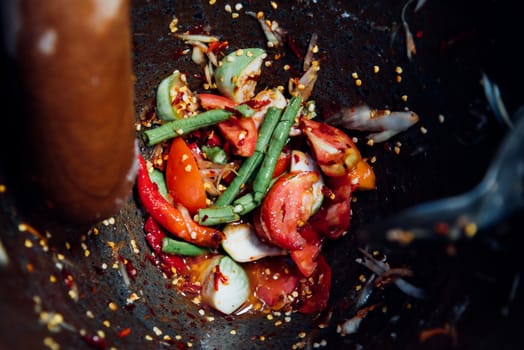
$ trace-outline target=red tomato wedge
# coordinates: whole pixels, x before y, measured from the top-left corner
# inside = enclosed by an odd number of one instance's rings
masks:
[[[233,108],[237,106],[237,103],[227,97],[219,95],[204,93],[202,93],[197,95],[198,98],[202,107],[207,110],[214,109],[220,109]]]
[[[304,246],[301,250],[291,250],[290,255],[292,259],[295,263],[302,274],[306,277],[310,277],[316,269],[318,264],[316,259],[319,254],[321,250],[322,242],[321,238],[318,232],[310,225],[306,224],[306,225],[300,228],[299,231],[300,235],[306,240],[306,244]]]
[[[276,164],[275,167],[272,177],[275,178],[281,175],[287,171],[288,171],[291,163],[291,149],[287,147],[284,147],[284,148],[280,154]]]
[[[256,143],[258,136],[258,131],[254,120],[249,117],[231,117],[231,118],[218,124],[218,127],[221,133],[231,147],[232,153],[240,156],[247,157],[253,155],[256,147]]]
[[[354,168],[357,162],[361,160],[361,154],[349,136],[339,129],[325,123],[314,121],[309,119],[301,118],[301,127],[311,147],[318,164],[326,176],[342,176]]]
[[[303,249],[307,241],[301,235],[298,230],[310,217],[312,213],[311,205],[303,205],[312,201],[311,187],[318,179],[318,174],[312,171],[307,172],[293,173],[286,174],[279,178],[271,188],[265,198],[262,204],[260,214],[260,226],[264,232],[261,238],[266,240],[273,244],[282,248],[294,250]]]
[[[289,295],[296,290],[298,284],[301,277],[295,266],[287,259],[283,257],[274,257],[270,259],[265,259],[243,265],[248,276],[256,298],[262,301],[273,310],[277,310],[288,304],[290,301]]]
[[[192,214],[196,213],[198,209],[206,207],[206,193],[203,180],[196,161],[190,149],[183,138],[178,137],[172,140],[169,152],[166,169],[166,184],[169,192],[172,197],[174,202],[183,206]]]
[[[305,282],[299,284],[299,295],[300,303],[299,312],[306,314],[318,313],[325,309],[329,301],[331,282],[331,268],[322,255],[317,256],[318,267],[310,278],[304,279]]]

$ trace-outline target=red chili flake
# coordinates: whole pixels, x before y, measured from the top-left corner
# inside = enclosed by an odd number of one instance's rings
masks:
[[[422,30],[418,30],[420,31],[417,31],[415,35],[417,39],[418,37],[419,39],[423,37],[424,34]]]
[[[123,329],[118,333],[118,335],[121,339],[122,338],[127,336],[131,334],[131,328],[128,327]]]
[[[208,44],[208,52],[218,53],[228,48],[229,44],[227,41],[223,41],[223,42],[218,41],[216,42],[212,42]]]
[[[174,51],[176,52],[174,54],[173,57],[176,62],[181,57],[184,55],[184,50],[186,50],[182,47],[181,47]]]
[[[64,269],[62,269],[62,272],[63,280],[65,284],[69,289],[73,288],[74,284],[74,279],[71,273],[68,271]]]
[[[213,132],[210,132],[208,136],[206,142],[207,145],[211,147],[217,146],[221,146],[222,145],[222,141],[217,133]]]
[[[189,281],[185,281],[180,285],[179,290],[182,292],[187,294],[191,294],[198,295],[201,291],[201,286],[196,284]]]
[[[245,102],[245,104],[254,109],[259,109],[271,103],[272,102],[268,99],[266,100],[249,100]]]
[[[176,97],[175,98],[172,102],[172,104],[173,106],[177,104],[181,101],[183,100],[184,93],[182,92],[178,92]]]
[[[227,284],[228,280],[227,276],[223,275],[220,270],[219,266],[217,265],[214,272],[214,286],[215,290],[217,290],[219,289],[219,285],[220,281],[222,284]]]
[[[291,50],[295,55],[295,56],[301,60],[303,58],[303,54],[301,53],[297,47],[295,40],[288,35],[287,37],[286,35],[286,42],[289,47]]]
[[[224,109],[228,112],[234,113],[233,114],[234,116],[240,118],[244,116],[242,114],[238,109],[226,106],[225,107]]]
[[[204,28],[202,24],[200,24],[193,26],[194,27],[189,30],[190,35],[191,34],[203,34],[205,33]]]
[[[438,222],[440,223],[436,223],[434,227],[434,231],[438,234],[443,235],[448,235],[449,231],[449,227],[447,223],[443,222]]]
[[[119,256],[120,261],[123,263],[129,276],[134,280],[137,275],[137,270],[134,266],[131,261],[122,256]]]

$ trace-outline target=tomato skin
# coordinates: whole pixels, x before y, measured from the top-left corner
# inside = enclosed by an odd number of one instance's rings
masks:
[[[311,278],[305,279],[303,283],[299,284],[299,306],[298,311],[305,314],[309,314],[321,312],[326,308],[329,300],[332,275],[331,268],[323,256],[319,255],[317,258],[318,266]]]
[[[254,154],[256,143],[258,136],[258,131],[254,120],[249,117],[231,117],[231,118],[218,124],[219,130],[231,147],[232,153],[243,157],[248,157]]]
[[[349,136],[339,129],[328,124],[308,119],[301,118],[301,128],[306,136],[309,143],[313,151],[316,160],[324,174],[328,176],[341,176],[352,169],[361,159],[361,154]]]
[[[186,143],[183,138],[178,137],[173,140],[170,147],[166,168],[166,183],[168,191],[173,198],[174,202],[186,207],[191,214],[195,214],[200,208],[205,208],[207,204],[206,201],[207,198],[203,180],[196,161],[189,147]]]
[[[291,301],[288,297],[292,292],[296,290],[298,284],[301,277],[300,273],[290,261],[284,257],[272,257],[245,264],[244,267],[249,279],[256,298],[264,302],[264,304],[274,310],[280,309]]]
[[[275,178],[281,175],[287,171],[290,167],[291,161],[291,151],[288,147],[284,147],[284,148],[280,154],[276,164],[275,169],[273,173],[272,178]]]
[[[233,108],[237,106],[238,104],[229,98],[224,96],[206,93],[201,93],[197,95],[197,96],[200,101],[201,106],[206,110],[213,109],[220,109]]]
[[[290,255],[300,271],[305,277],[310,277],[316,269],[318,264],[316,260],[317,257],[320,253],[322,245],[322,239],[318,232],[310,225],[307,224],[299,228],[300,235],[305,238],[306,242],[302,250],[291,250]]]
[[[349,229],[351,216],[351,210],[350,205],[353,192],[356,186],[353,182],[353,178],[349,172],[346,175],[337,177],[329,177],[325,178],[327,187],[331,189],[333,196],[326,196],[319,211],[311,218],[310,223],[317,231],[322,233],[326,237],[330,239],[337,239],[346,233]]]
[[[260,216],[260,225],[265,234],[261,238],[266,240],[273,244],[282,248],[291,250],[302,249],[307,242],[299,233],[298,228],[308,221],[312,213],[311,208],[303,206],[304,200],[304,196],[312,196],[311,191],[312,186],[318,179],[318,173],[311,171],[295,173],[289,173],[279,178],[271,188],[264,199],[261,207]]]

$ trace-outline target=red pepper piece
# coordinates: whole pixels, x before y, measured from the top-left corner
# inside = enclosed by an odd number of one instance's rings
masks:
[[[137,187],[140,200],[145,209],[153,218],[158,223],[172,234],[181,239],[200,246],[205,247],[217,248],[224,238],[224,234],[220,231],[213,228],[200,225],[192,220],[186,220],[186,217],[177,209],[164,199],[159,192],[157,187],[151,180],[148,173],[146,163],[142,155],[138,155],[139,167],[137,175]]]
[[[176,272],[180,274],[187,273],[188,267],[183,257],[178,255],[164,253],[162,250],[162,246],[163,238],[167,236],[165,232],[154,219],[150,215],[144,225],[144,230],[146,234],[146,239],[153,250],[160,259],[160,266],[165,273],[169,276]]]

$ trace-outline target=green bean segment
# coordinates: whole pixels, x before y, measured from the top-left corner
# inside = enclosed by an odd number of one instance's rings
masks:
[[[212,207],[202,208],[198,210],[198,220],[199,224],[207,226],[213,226],[236,221],[240,220],[239,214],[234,212],[233,206],[224,206],[222,207]]]
[[[270,139],[273,132],[280,119],[282,112],[282,110],[275,107],[270,107],[267,112],[260,128],[255,148],[255,153],[244,161],[240,167],[237,175],[232,181],[228,187],[216,201],[214,206],[219,207],[231,204],[241,189],[258,168],[262,161]]]
[[[168,237],[164,237],[162,241],[162,252],[170,254],[175,254],[189,256],[196,256],[204,254],[208,252],[208,250],[192,244],[184,241],[175,240]]]
[[[148,147],[172,138],[184,135],[196,130],[219,123],[228,119],[231,117],[232,113],[221,109],[216,109],[203,112],[187,118],[182,118],[168,122],[158,127],[144,131]]]
[[[289,133],[302,103],[302,99],[298,96],[294,96],[290,100],[282,116],[271,137],[271,141],[269,143],[268,150],[261,167],[253,183],[254,198],[255,202],[261,202],[269,188],[278,158],[289,137]]]

